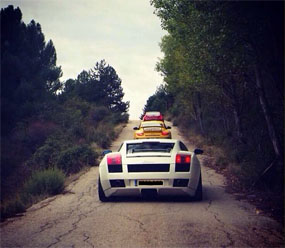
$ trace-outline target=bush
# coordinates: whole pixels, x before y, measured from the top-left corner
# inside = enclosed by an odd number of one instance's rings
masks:
[[[29,180],[25,183],[23,187],[23,191],[16,195],[11,199],[7,201],[3,204],[1,204],[1,220],[14,216],[18,213],[24,212],[29,206],[40,199],[42,199],[47,196],[58,194],[62,192],[64,188],[65,175],[62,171],[56,168],[51,168],[44,170],[40,170],[33,173]]]
[[[104,123],[104,125],[100,125],[96,127],[97,128],[93,130],[93,141],[98,145],[104,149],[108,148],[111,144],[112,140],[116,137],[116,134],[114,129],[114,125],[110,123]]]
[[[60,152],[68,147],[68,142],[69,142],[67,138],[59,132],[58,132],[53,135],[51,135],[41,147],[36,150],[36,151],[31,158],[27,163],[28,164],[33,166],[33,168],[38,169],[46,169],[50,167],[51,166],[55,166],[56,164],[57,157],[59,156]]]
[[[97,106],[99,107],[94,107],[90,112],[90,118],[93,122],[95,124],[99,123],[101,121],[110,115],[110,111],[107,107],[101,106]]]
[[[30,148],[34,148],[34,149],[42,145],[50,134],[51,134],[55,131],[57,127],[56,124],[50,121],[49,121],[33,120],[35,121],[30,121],[30,122],[27,127],[25,138],[25,144],[29,146]]]
[[[45,196],[59,193],[62,189],[65,175],[76,173],[85,166],[91,165],[95,165],[101,149],[105,149],[109,147],[118,134],[117,128],[122,125],[115,125],[121,122],[127,122],[128,118],[128,114],[124,113],[114,113],[106,107],[85,102],[78,98],[74,98],[63,102],[50,108],[40,117],[36,116],[26,120],[22,120],[9,136],[2,138],[1,142],[2,146],[1,155],[2,168],[1,183],[2,196],[1,203],[1,211],[3,216],[9,217],[25,210],[29,205],[45,198]],[[23,192],[18,192],[21,187],[23,188]],[[17,149],[17,153],[13,152]]]
[[[83,166],[88,165],[93,165],[95,162],[98,156],[99,155],[88,146],[86,145],[75,145],[64,150],[59,154],[56,163],[56,165],[63,170],[66,174],[74,173],[78,172]]]
[[[107,134],[109,133],[103,133],[99,131],[96,131],[94,135],[94,139],[96,143],[97,144],[104,149],[108,148],[111,144],[111,139],[109,135]]]
[[[64,173],[60,170],[56,168],[49,168],[49,169],[37,171],[33,173],[30,179],[25,183],[23,189],[24,187],[23,194],[26,195],[36,196],[43,195],[53,195],[58,194],[62,192],[64,188],[64,183],[65,177]]]
[[[129,119],[129,114],[125,113],[115,113],[113,114],[111,119],[112,123],[116,124],[123,123],[127,123]]]
[[[50,167],[56,167],[62,169],[66,174],[75,173],[79,171],[83,166],[88,165],[94,165],[95,162],[98,156],[97,152],[92,150],[90,146],[84,143],[77,145],[65,135],[59,133],[56,135],[54,135],[48,138],[44,145],[37,150],[32,157],[27,163],[35,169],[46,169]]]
[[[1,206],[1,221],[7,218],[14,216],[18,213],[24,212],[26,208],[26,207],[22,200],[19,196],[16,196],[14,199],[10,200]]]

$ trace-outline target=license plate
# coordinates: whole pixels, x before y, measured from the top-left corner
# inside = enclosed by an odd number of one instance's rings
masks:
[[[163,180],[139,180],[138,183],[138,185],[163,185]]]

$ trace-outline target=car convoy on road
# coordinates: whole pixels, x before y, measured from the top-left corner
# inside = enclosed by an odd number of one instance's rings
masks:
[[[171,127],[165,125],[164,121],[156,120],[153,120],[149,121],[142,121],[139,126],[140,127],[134,127],[135,132],[134,133],[134,139],[141,139],[154,138],[158,138],[171,139],[171,133],[169,130]]]
[[[172,139],[171,135],[170,128],[165,125],[163,117],[160,112],[155,111],[151,112],[146,112],[139,126],[134,128],[134,139],[124,141],[117,152],[105,151],[104,156],[99,165],[98,193],[100,201],[105,202],[113,199],[118,196],[181,196],[187,199],[198,200],[202,200],[202,183],[201,168],[199,160],[196,156],[204,152],[200,149],[196,149],[192,152],[188,150],[184,143],[180,140]]]
[[[154,112],[146,112],[141,121],[139,127],[134,127],[133,129],[135,130],[134,135],[134,139],[140,139],[159,138],[170,139],[172,138],[171,131],[170,132],[171,127],[166,125],[164,121],[164,119],[161,113],[157,111],[152,111]]]

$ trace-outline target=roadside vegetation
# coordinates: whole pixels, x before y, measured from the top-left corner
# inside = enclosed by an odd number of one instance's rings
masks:
[[[280,196],[273,200],[279,212],[283,216],[284,204],[284,2],[254,2],[163,0],[152,0],[151,4],[155,7],[155,12],[161,20],[161,26],[169,33],[162,38],[160,45],[164,56],[157,64],[157,70],[164,76],[164,83],[148,100],[143,111],[159,110],[184,132],[196,145],[203,146],[207,155],[213,160],[208,162],[220,171],[227,172],[236,188],[249,191],[253,189]]]
[[[1,133],[1,219],[12,216],[23,211],[33,203],[45,197],[62,192],[66,178],[78,172],[86,167],[96,165],[102,150],[107,148],[120,132],[122,127],[128,120],[128,112],[129,103],[122,100],[124,95],[121,85],[121,81],[114,68],[102,60],[96,63],[94,67],[87,71],[83,70],[75,79],[70,79],[65,82],[60,81],[62,74],[61,67],[56,64],[56,51],[51,40],[46,42],[39,23],[33,20],[28,24],[23,23],[21,9],[10,6],[1,10]]]

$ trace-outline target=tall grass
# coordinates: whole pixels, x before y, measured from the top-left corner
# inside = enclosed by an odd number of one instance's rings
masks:
[[[35,171],[24,185],[22,191],[15,197],[14,197],[9,201],[5,202],[5,204],[1,205],[1,220],[5,219],[5,218],[13,216],[18,213],[24,212],[29,206],[40,199],[42,199],[47,196],[58,194],[62,192],[64,188],[65,175],[62,171],[56,168],[50,168],[43,170]]]
[[[58,194],[63,191],[64,187],[64,183],[65,177],[64,173],[60,170],[56,168],[49,168],[49,169],[37,171],[33,173],[31,177],[24,185],[24,190],[23,190],[25,194],[36,196],[39,195],[53,195]]]

